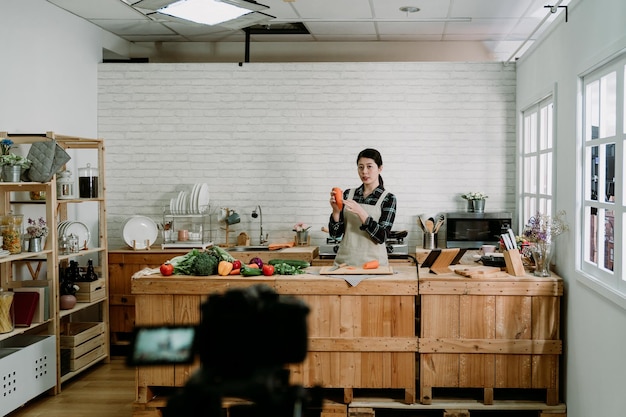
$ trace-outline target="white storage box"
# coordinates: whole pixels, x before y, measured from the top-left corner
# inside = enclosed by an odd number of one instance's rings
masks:
[[[56,359],[56,343],[54,335],[46,336],[19,335],[0,342],[0,379],[4,381],[0,388],[0,414],[5,415],[37,396],[56,385],[57,364]]]

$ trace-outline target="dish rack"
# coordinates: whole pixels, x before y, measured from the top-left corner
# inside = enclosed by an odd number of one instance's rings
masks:
[[[162,249],[173,248],[196,248],[205,249],[213,245],[211,211],[210,207],[203,214],[173,214],[169,208],[164,208],[162,236],[163,238]]]

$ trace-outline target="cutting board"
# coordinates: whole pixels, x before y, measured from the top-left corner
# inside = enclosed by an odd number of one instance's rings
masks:
[[[463,267],[455,269],[456,274],[471,278],[482,278],[505,277],[509,275],[506,272],[501,270],[499,267],[477,266],[475,267]]]
[[[320,274],[323,275],[382,275],[393,274],[393,270],[391,266],[387,265],[388,266],[381,266],[376,269],[364,269],[361,267],[348,266],[339,268],[340,269],[332,270],[333,266],[325,266],[320,269]]]

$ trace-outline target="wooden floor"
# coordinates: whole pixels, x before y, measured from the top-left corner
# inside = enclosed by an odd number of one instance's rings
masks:
[[[113,357],[109,363],[100,364],[64,383],[60,394],[55,396],[45,395],[31,401],[21,408],[8,415],[10,417],[102,417],[132,416],[132,407],[135,397],[135,376],[134,369],[125,367],[124,357]]]

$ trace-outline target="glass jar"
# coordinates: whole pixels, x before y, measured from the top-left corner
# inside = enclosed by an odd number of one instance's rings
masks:
[[[98,172],[97,168],[93,168],[89,162],[86,167],[80,168],[78,169],[79,177],[79,198],[98,198]]]
[[[22,250],[22,233],[23,215],[8,214],[8,215],[2,216],[1,221],[2,225],[0,227],[2,238],[2,248],[12,254],[19,254]]]
[[[0,333],[6,333],[10,332],[14,329],[15,325],[14,320],[13,297],[13,292],[7,291],[3,291],[0,287]]]

